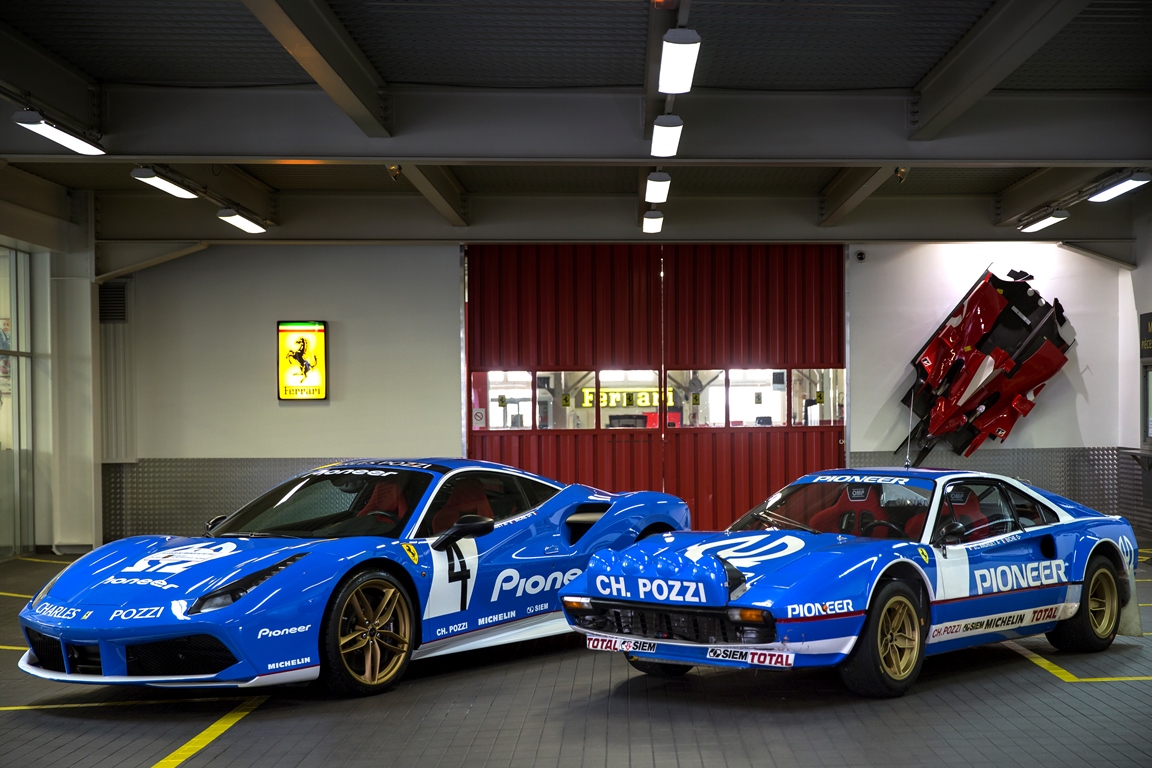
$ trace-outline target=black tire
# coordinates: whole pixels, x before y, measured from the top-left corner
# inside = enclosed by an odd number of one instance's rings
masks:
[[[840,676],[848,689],[858,695],[876,698],[888,698],[901,696],[911,688],[921,671],[927,632],[921,597],[913,588],[902,582],[892,580],[879,589],[868,612],[863,630],[849,656],[839,667]],[[895,641],[903,636],[901,643]]]
[[[691,671],[694,665],[688,665],[637,659],[630,655],[626,655],[627,662],[640,672],[651,676],[669,678],[681,677]]]
[[[1085,572],[1079,609],[1072,617],[1058,623],[1054,629],[1046,634],[1048,641],[1058,650],[1072,652],[1098,652],[1107,649],[1115,639],[1121,611],[1118,580],[1115,567],[1107,557],[1098,555],[1090,559]]]
[[[347,696],[365,696],[381,693],[393,687],[405,672],[412,654],[416,621],[410,596],[397,578],[384,572],[369,570],[354,574],[338,589],[330,603],[322,626],[321,643],[321,674],[326,684],[337,694]]]

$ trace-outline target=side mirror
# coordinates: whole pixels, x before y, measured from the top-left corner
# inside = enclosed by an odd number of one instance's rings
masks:
[[[433,550],[443,551],[461,538],[473,538],[485,535],[492,532],[494,528],[494,520],[480,515],[463,515],[430,546]]]
[[[205,536],[210,535],[212,529],[218,525],[229,516],[228,515],[222,514],[211,519],[205,523],[204,532]]]
[[[957,521],[953,520],[944,525],[932,542],[934,545],[943,543],[946,544],[951,540],[958,540],[965,534],[965,528],[963,524]]]

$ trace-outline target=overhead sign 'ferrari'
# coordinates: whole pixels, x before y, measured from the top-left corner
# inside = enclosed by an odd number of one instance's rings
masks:
[[[259,686],[323,678],[336,692],[358,696],[383,691],[399,679],[410,660],[570,631],[559,611],[557,590],[581,574],[594,550],[625,547],[648,535],[689,528],[689,512],[681,499],[655,492],[609,494],[579,485],[568,486],[506,466],[477,461],[432,459],[416,461],[359,461],[318,468],[276,487],[231,515],[213,520],[204,537],[141,536],[114,542],[83,556],[47,584],[19,614],[29,647],[19,666],[34,676],[63,682],[171,686]]]
[[[1079,651],[1104,651],[1119,632],[1141,636],[1139,610],[1135,599],[1136,540],[1129,523],[1011,479],[987,474],[921,470],[857,469],[815,473],[788,485],[721,533],[666,533],[619,552],[600,552],[560,594],[567,617],[593,650],[624,652],[634,667],[651,674],[678,675],[697,665],[776,669],[837,665],[848,688],[864,696],[897,696],[908,690],[917,678],[925,656],[1011,638],[1045,633],[1056,648]]]

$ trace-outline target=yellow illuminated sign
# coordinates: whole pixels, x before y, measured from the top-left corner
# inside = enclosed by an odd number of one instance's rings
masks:
[[[327,398],[326,321],[279,321],[278,326],[278,398],[282,400],[322,400]]]
[[[601,408],[629,407],[655,407],[659,405],[660,392],[658,387],[645,388],[601,389],[599,393],[599,403]],[[581,407],[588,408],[594,407],[596,400],[596,389],[592,387],[581,388]],[[671,405],[673,401],[673,387],[667,387],[665,404]]]

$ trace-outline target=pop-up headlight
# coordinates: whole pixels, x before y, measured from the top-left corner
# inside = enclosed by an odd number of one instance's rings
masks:
[[[192,615],[207,612],[224,608],[236,602],[249,592],[306,555],[308,553],[298,553],[277,564],[236,580],[201,597],[187,611],[187,615]]]

